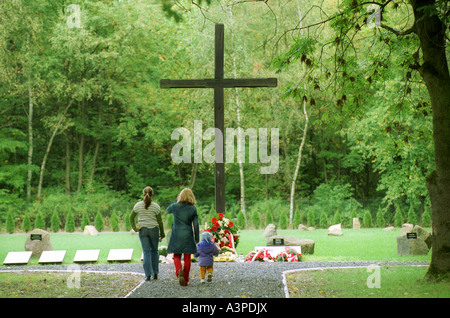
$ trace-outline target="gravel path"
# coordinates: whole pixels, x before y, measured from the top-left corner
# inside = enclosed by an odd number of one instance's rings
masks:
[[[374,264],[381,266],[386,265],[392,266],[401,265],[428,265],[430,262],[370,261],[345,261],[343,262],[309,262],[289,263],[285,262],[265,263],[260,262],[246,263],[231,262],[227,263],[215,262],[214,267],[213,283],[200,284],[198,263],[192,263],[191,268],[189,286],[184,287],[180,286],[176,278],[173,264],[160,264],[160,272],[157,280],[144,281],[127,297],[134,298],[144,297],[159,298],[239,298],[245,297],[252,298],[285,298],[283,278],[283,271],[299,269],[315,268],[368,266]],[[127,272],[143,274],[142,264],[112,264],[98,265],[81,265],[81,270],[92,271]],[[66,265],[42,265],[40,266],[15,266],[11,267],[1,266],[0,270],[71,270]]]

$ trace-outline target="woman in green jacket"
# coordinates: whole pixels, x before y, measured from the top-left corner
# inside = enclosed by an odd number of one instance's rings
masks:
[[[195,206],[196,202],[193,192],[189,188],[185,188],[179,194],[176,202],[172,203],[167,209],[167,213],[172,213],[174,216],[174,221],[172,227],[172,232],[168,246],[167,253],[174,253],[174,257],[175,273],[179,280],[181,286],[187,286],[189,279],[189,274],[191,262],[191,254],[197,253],[196,245],[199,241],[199,227],[197,211]],[[182,253],[184,257],[184,269],[182,266],[181,261]]]

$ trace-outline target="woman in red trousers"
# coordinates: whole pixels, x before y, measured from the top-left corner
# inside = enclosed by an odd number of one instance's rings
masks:
[[[175,273],[179,280],[180,286],[187,286],[189,281],[189,274],[191,262],[191,254],[197,253],[196,245],[199,241],[199,227],[197,211],[195,206],[196,202],[193,192],[188,188],[184,188],[178,196],[177,201],[173,203],[167,208],[167,212],[174,214],[174,220],[167,252],[170,253],[174,253],[174,257]],[[181,262],[181,261],[182,254],[184,257],[184,269]]]

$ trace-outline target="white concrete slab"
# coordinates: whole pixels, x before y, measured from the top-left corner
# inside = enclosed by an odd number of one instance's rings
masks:
[[[93,249],[91,250],[77,250],[73,260],[74,263],[93,262],[97,262],[99,256],[100,250],[98,249]]]
[[[32,254],[32,251],[24,251],[22,252],[8,252],[8,253],[3,263],[3,265],[24,265],[28,264]]]
[[[107,260],[109,262],[116,261],[123,262],[127,261],[131,261],[133,250],[134,249],[110,249]]]
[[[43,251],[40,258],[38,262],[40,264],[58,263],[62,263],[64,259],[66,252],[66,250],[58,250],[54,251]]]

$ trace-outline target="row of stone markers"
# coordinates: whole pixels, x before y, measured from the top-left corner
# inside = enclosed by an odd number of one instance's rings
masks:
[[[59,264],[63,262],[66,254],[66,250],[54,250],[50,241],[50,233],[41,229],[34,229],[27,237],[25,244],[25,251],[13,251],[8,253],[2,265],[27,265],[31,257],[39,258],[38,264]],[[94,263],[98,261],[100,250],[98,249],[92,249],[88,250],[77,250],[73,260],[74,263]],[[126,262],[131,261],[133,249],[110,249],[107,259],[108,262]],[[96,234],[87,234],[91,236]]]
[[[19,252],[9,252],[3,262],[3,265],[27,265],[32,255],[32,251],[21,251]],[[38,263],[43,265],[48,264],[61,264],[64,260],[66,254],[66,250],[56,250],[54,251],[42,251]],[[94,249],[90,250],[77,250],[72,263],[93,263],[97,262],[100,251],[99,249]],[[133,249],[110,249],[107,259],[108,262],[127,262],[131,261]]]

